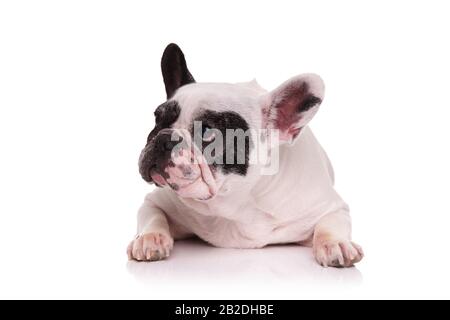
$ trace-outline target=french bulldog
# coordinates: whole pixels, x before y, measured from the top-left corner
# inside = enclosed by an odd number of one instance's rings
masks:
[[[313,118],[324,98],[324,83],[316,74],[301,74],[288,80],[269,93],[254,81],[243,83],[197,83],[188,69],[183,52],[176,44],[169,44],[163,52],[161,68],[168,100],[157,107],[155,113],[155,124],[139,157],[139,171],[144,180],[157,186],[154,191],[148,194],[138,212],[137,235],[127,248],[128,258],[140,261],[153,261],[168,258],[175,241],[195,236],[217,247],[238,248],[260,248],[268,245],[294,243],[311,247],[316,261],[324,267],[351,267],[363,258],[363,249],[351,240],[351,222],[348,206],[333,188],[334,174],[330,161],[308,126],[309,121]]]

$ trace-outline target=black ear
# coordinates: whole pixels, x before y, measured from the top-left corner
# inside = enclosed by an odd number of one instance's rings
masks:
[[[161,67],[167,95],[167,99],[171,98],[177,89],[182,86],[191,83],[196,82],[192,76],[187,67],[185,58],[183,53],[177,44],[171,43],[166,48],[164,51],[161,62]]]

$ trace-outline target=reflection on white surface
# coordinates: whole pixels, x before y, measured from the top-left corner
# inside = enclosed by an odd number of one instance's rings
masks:
[[[274,282],[295,284],[356,285],[362,283],[362,275],[356,267],[339,269],[335,268],[324,268],[318,265],[313,258],[311,249],[295,245],[272,246],[261,249],[230,249],[216,248],[198,240],[177,241],[169,260],[154,262],[143,262],[129,261],[127,265],[128,271],[140,282],[147,284],[153,284],[162,282],[171,283],[201,283],[206,282],[247,283],[257,282],[267,283]]]

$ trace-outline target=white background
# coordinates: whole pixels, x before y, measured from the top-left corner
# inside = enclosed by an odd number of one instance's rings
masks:
[[[450,206],[449,202],[450,160],[449,36],[450,22],[447,1],[203,1],[1,1],[0,9],[0,298],[450,298],[449,249]],[[324,269],[316,265],[309,249],[292,246],[275,247],[259,250],[229,250],[212,248],[197,242],[178,243],[169,261],[153,263],[127,263],[125,249],[134,234],[136,211],[150,187],[139,176],[137,166],[138,155],[153,124],[153,110],[166,99],[159,64],[163,49],[170,42],[177,42],[185,53],[189,67],[197,81],[239,82],[256,78],[262,86],[271,89],[290,77],[303,72],[316,72],[322,76],[327,86],[325,100],[311,127],[331,158],[336,172],[338,190],[351,207],[354,224],[354,239],[364,247],[367,256],[355,269]]]

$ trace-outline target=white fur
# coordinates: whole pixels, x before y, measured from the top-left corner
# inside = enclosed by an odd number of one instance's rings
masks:
[[[239,248],[259,248],[270,244],[289,243],[312,243],[317,261],[324,266],[349,266],[363,258],[361,248],[350,241],[351,230],[348,206],[335,191],[333,187],[334,179],[331,164],[309,127],[305,126],[293,145],[280,145],[279,172],[275,175],[260,175],[258,165],[251,165],[245,177],[231,174],[227,176],[220,175],[216,177],[219,189],[215,197],[209,200],[201,201],[189,198],[182,198],[169,188],[158,189],[147,195],[144,203],[139,212],[138,239],[150,234],[161,234],[177,239],[195,235],[216,246]],[[186,129],[190,124],[194,116],[202,109],[237,112],[249,123],[250,128],[261,128],[265,126],[262,111],[273,98],[278,89],[270,93],[260,87],[255,81],[247,83],[234,84],[200,83],[185,85],[178,90],[173,98],[181,105],[181,113],[173,128],[178,129]],[[308,79],[315,94],[323,99],[323,83],[310,74],[290,79],[294,81]],[[145,252],[134,253],[133,248],[138,246],[134,240],[131,245],[130,258],[145,260]]]

